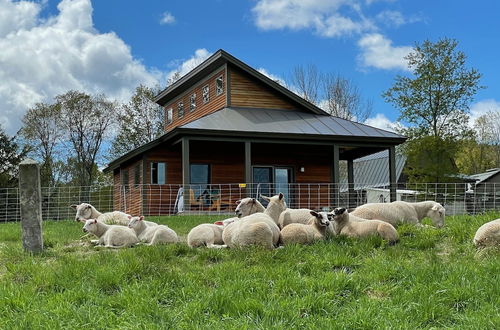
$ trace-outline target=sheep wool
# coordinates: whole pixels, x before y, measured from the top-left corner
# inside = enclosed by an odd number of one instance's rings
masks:
[[[97,221],[97,219],[90,219],[85,222],[83,229],[84,233],[91,233],[98,237],[99,239],[92,242],[98,245],[103,246],[109,248],[115,248],[130,247],[138,243],[139,239],[133,230],[124,226],[116,225],[108,225],[104,223]]]
[[[324,240],[330,232],[328,229],[331,225],[329,219],[331,216],[326,212],[320,212],[310,211],[308,224],[296,223],[292,223],[284,227],[281,231],[283,245],[294,244],[310,244],[318,240]]]
[[[144,221],[143,215],[138,217],[132,217],[129,222],[128,227],[134,230],[139,240],[150,245],[177,243],[178,241],[178,237],[174,230],[165,225],[148,226]]]
[[[99,212],[95,207],[90,204],[86,203],[82,203],[78,205],[72,205],[70,206],[76,210],[75,220],[78,222],[84,222],[89,219],[96,219],[100,222],[107,224],[114,224],[126,226],[128,225],[131,216],[125,213],[120,211],[116,211],[104,213]],[[156,223],[147,221],[146,223],[151,226],[156,225]]]
[[[496,245],[500,245],[500,219],[497,219],[486,223],[479,227],[474,237],[473,242],[476,247],[483,247]]]
[[[311,213],[309,213],[313,210],[307,209],[290,209],[288,208],[280,214],[278,222],[279,227],[282,229],[288,225],[292,223],[294,223],[307,224],[309,221],[311,217]]]

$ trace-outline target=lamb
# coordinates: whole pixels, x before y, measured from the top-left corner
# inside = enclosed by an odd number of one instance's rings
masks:
[[[174,230],[165,225],[148,226],[144,221],[144,216],[140,216],[136,217],[131,217],[128,227],[134,230],[135,233],[140,241],[146,243],[149,245],[176,243],[178,242],[178,237]]]
[[[269,203],[264,213],[256,213],[242,218],[230,224],[224,228],[223,235],[223,240],[226,245],[231,248],[238,247],[243,247],[252,245],[256,245],[271,249],[278,245],[281,237],[280,231],[277,223],[279,216],[286,208],[286,204],[284,200],[284,196],[281,192],[280,194],[272,197],[260,196],[269,201]]]
[[[239,216],[215,222],[214,224],[207,223],[196,226],[190,231],[187,237],[187,242],[189,246],[193,248],[205,246],[209,248],[223,248],[227,247],[224,243],[222,237],[222,233],[225,227],[239,218],[242,217],[259,212],[264,212],[265,210],[261,203],[254,198],[245,198],[235,202],[238,204],[234,212]]]
[[[351,237],[365,237],[373,235],[377,235],[392,244],[398,243],[399,237],[397,231],[390,223],[379,220],[368,220],[360,218],[348,212],[346,208],[336,208],[333,212],[333,219],[336,223],[336,228],[337,234],[345,235]]]
[[[132,229],[123,226],[117,225],[109,225],[101,222],[96,219],[87,219],[82,230],[86,233],[92,233],[100,239],[91,241],[92,243],[109,248],[117,248],[130,247],[138,243],[139,241],[138,237]]]
[[[324,240],[328,236],[330,232],[328,229],[331,225],[329,220],[332,216],[331,213],[310,211],[310,215],[308,224],[292,223],[284,227],[281,231],[283,245],[291,244],[295,243],[300,244],[310,244],[318,240]]]
[[[292,223],[308,224],[309,221],[311,217],[311,213],[309,213],[313,210],[307,209],[291,209],[287,208],[285,211],[280,214],[278,222],[279,227],[282,229],[288,225]]]
[[[500,246],[500,219],[497,219],[486,223],[479,227],[475,234],[473,242],[475,246],[479,248],[482,247],[497,245]]]
[[[95,207],[90,204],[86,203],[82,203],[78,205],[71,205],[70,207],[76,209],[75,221],[80,222],[84,222],[89,219],[96,219],[100,222],[107,224],[115,224],[120,225],[127,226],[130,220],[130,215],[120,211],[116,211],[104,213],[97,211]],[[148,221],[144,222],[149,226],[153,226],[157,224],[156,223]]]
[[[421,226],[420,220],[426,217],[430,217],[435,227],[441,228],[444,224],[445,210],[441,204],[433,201],[427,201],[412,203],[401,201],[397,201],[390,203],[371,203],[359,206],[349,214],[368,220],[376,219],[387,222],[394,226],[396,226],[402,223],[409,223]]]

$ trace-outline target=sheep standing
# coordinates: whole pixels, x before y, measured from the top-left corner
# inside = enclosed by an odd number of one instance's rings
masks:
[[[333,219],[336,223],[336,228],[337,234],[345,235],[351,237],[365,237],[375,235],[379,236],[390,243],[396,243],[399,239],[398,233],[394,227],[387,222],[376,220],[368,220],[357,217],[351,213],[349,214],[345,208],[336,208],[333,213],[334,213]]]
[[[140,241],[134,231],[129,228],[123,226],[117,225],[110,225],[97,221],[97,219],[90,219],[86,221],[83,230],[86,233],[92,233],[100,239],[91,242],[109,248],[116,248],[129,247],[134,245]]]
[[[100,222],[107,224],[114,224],[126,226],[128,225],[131,216],[125,213],[120,211],[116,211],[104,213],[97,211],[95,207],[90,204],[86,203],[82,203],[78,205],[71,205],[76,211],[75,221],[80,222],[84,222],[89,219],[96,219]],[[153,222],[146,221],[146,224],[152,226],[157,224]]]
[[[486,223],[479,227],[475,234],[473,242],[476,247],[483,247],[496,245],[500,245],[500,219],[497,219]]]
[[[264,212],[265,210],[261,203],[254,198],[245,198],[238,201],[235,211],[238,217],[229,218],[222,221],[218,221],[213,224],[207,223],[196,226],[190,231],[187,237],[187,242],[190,247],[194,248],[198,247],[219,248],[223,248],[227,247],[222,238],[222,233],[225,227],[226,226],[241,217],[260,212]]]
[[[311,217],[311,213],[309,213],[313,210],[307,209],[290,209],[288,208],[280,214],[278,222],[279,227],[282,229],[288,225],[292,223],[294,223],[307,224],[309,221]]]
[[[138,217],[132,217],[129,222],[128,227],[134,230],[136,234],[140,241],[148,244],[149,245],[176,243],[178,242],[178,237],[174,230],[165,225],[148,226],[144,221],[143,215]]]
[[[241,218],[225,227],[223,233],[223,241],[230,248],[256,245],[271,249],[279,244],[281,234],[277,223],[279,216],[286,208],[286,204],[284,200],[284,196],[281,192],[280,194],[272,197],[261,196],[269,202],[267,207],[264,213],[257,213]]]
[[[414,203],[400,201],[396,201],[391,203],[371,203],[359,206],[349,214],[365,219],[370,220],[375,219],[387,222],[394,226],[396,226],[402,223],[409,223],[417,225],[421,225],[419,221],[426,217],[430,217],[434,225],[439,228],[444,225],[445,209],[441,204],[433,201],[426,201]]]
[[[329,233],[328,229],[331,225],[329,219],[332,216],[326,212],[320,212],[310,211],[308,224],[292,223],[284,227],[281,231],[283,245],[291,244],[295,243],[300,244],[310,244],[318,240],[324,240]]]

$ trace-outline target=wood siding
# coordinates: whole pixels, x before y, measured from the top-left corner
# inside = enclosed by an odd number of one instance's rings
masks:
[[[165,130],[168,131],[174,128],[185,124],[221,109],[227,106],[226,100],[227,88],[226,69],[222,68],[209,75],[207,79],[201,81],[192,88],[170,102],[164,107],[165,115]],[[222,75],[223,79],[223,93],[219,95],[216,95],[216,79]],[[207,104],[203,102],[202,88],[207,85],[209,86],[209,100]],[[196,95],[196,109],[191,112],[190,109],[190,97],[194,92]],[[184,114],[182,118],[178,118],[178,104],[182,101],[184,105]],[[173,109],[173,122],[167,125],[167,113],[169,109]]]
[[[142,212],[142,186],[143,178],[142,159],[137,159],[122,165],[119,170],[114,171],[114,182],[115,186],[114,193],[116,197],[114,199],[114,209],[119,210],[132,215],[140,215]],[[124,171],[128,171],[128,185],[123,185],[122,178],[122,174]],[[139,174],[139,182],[135,181],[136,168]]]
[[[282,109],[299,110],[298,106],[285,97],[280,94],[256,79],[233,67],[229,67],[228,69],[230,77],[230,106],[239,107],[259,108]]]

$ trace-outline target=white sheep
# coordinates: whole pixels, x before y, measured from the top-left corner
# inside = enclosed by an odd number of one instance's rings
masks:
[[[234,212],[239,216],[212,223],[214,224],[209,223],[201,224],[191,229],[187,237],[187,242],[190,247],[194,248],[198,247],[219,248],[223,248],[228,247],[223,243],[222,234],[224,227],[238,219],[240,217],[242,217],[259,212],[264,212],[265,210],[261,203],[254,198],[245,198],[235,202],[238,204]]]
[[[128,227],[134,230],[135,233],[141,242],[147,243],[147,245],[167,244],[172,243],[178,243],[178,237],[174,230],[165,225],[148,226],[144,220],[144,216],[131,217]]]
[[[97,221],[97,219],[90,219],[85,221],[83,229],[84,233],[92,233],[100,239],[91,241],[92,243],[109,248],[115,248],[130,247],[138,243],[139,239],[133,230],[124,226],[116,225],[110,225]]]
[[[500,245],[500,219],[497,219],[486,223],[479,227],[475,234],[473,242],[476,247],[483,247],[496,245]]]
[[[257,213],[241,218],[225,227],[223,233],[223,241],[229,248],[255,245],[262,246],[270,249],[278,245],[281,237],[280,231],[277,223],[279,216],[286,208],[286,204],[284,200],[284,196],[281,192],[280,194],[272,197],[261,196],[269,202],[267,207],[264,213]]]
[[[309,221],[311,217],[311,213],[309,213],[313,210],[307,209],[290,209],[288,208],[280,214],[278,222],[279,227],[282,229],[288,225],[292,223],[294,223],[307,224]]]
[[[353,210],[350,214],[365,219],[370,220],[375,219],[387,222],[394,226],[396,226],[402,223],[409,223],[421,226],[420,220],[426,217],[430,217],[434,225],[439,228],[444,225],[445,209],[441,204],[433,201],[426,201],[413,203],[401,201],[397,201],[390,203],[371,203],[362,205]]]
[[[375,235],[377,235],[392,244],[396,243],[399,239],[397,231],[390,223],[378,220],[367,220],[356,216],[351,213],[348,213],[347,209],[343,208],[336,208],[333,212],[333,220],[336,224],[335,228],[336,230],[336,234],[345,235],[351,237],[365,237]]]
[[[281,231],[283,245],[296,243],[297,244],[310,244],[318,240],[323,240],[332,232],[328,229],[331,225],[329,219],[333,216],[326,212],[320,212],[310,211],[308,224],[296,223],[291,223],[283,228]]]
[[[104,213],[97,211],[95,207],[90,204],[86,203],[82,203],[78,205],[71,205],[70,207],[76,209],[76,213],[75,220],[78,222],[84,222],[89,219],[96,219],[101,222],[107,224],[115,224],[120,225],[127,226],[130,220],[130,215],[120,211],[116,211]],[[146,225],[153,226],[157,224],[154,222],[146,221]]]

